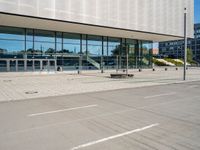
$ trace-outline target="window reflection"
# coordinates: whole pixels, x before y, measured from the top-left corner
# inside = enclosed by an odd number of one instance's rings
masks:
[[[59,53],[70,54],[79,54],[80,52],[80,34],[74,34],[68,33],[64,33],[63,36],[63,48],[61,52]]]
[[[34,55],[38,55],[42,57],[46,57],[50,56],[52,57],[54,55],[55,51],[55,32],[47,31],[38,30],[34,30]]]
[[[39,63],[38,59],[57,59],[57,64],[67,70],[71,70],[78,69],[79,63],[80,53],[83,57],[81,62],[84,69],[98,69],[103,66],[108,69],[115,69],[117,66],[122,69],[126,68],[127,60],[127,54],[128,52],[129,68],[147,67],[151,67],[152,63],[152,41],[145,41],[130,39],[109,37],[105,37],[92,35],[57,32],[50,31],[31,29],[26,29],[10,27],[4,27],[0,26],[0,58],[21,58],[36,59]],[[33,61],[30,60],[27,62],[29,66],[33,65]]]
[[[142,66],[146,68],[147,67],[151,67],[152,63],[152,53],[153,43],[148,41],[143,41],[141,42],[142,46],[141,44],[142,58]]]
[[[102,54],[102,37],[98,36],[88,36],[88,55],[91,56],[101,56]]]
[[[23,29],[19,29],[10,27],[0,27],[0,57],[22,58],[25,50],[24,49],[25,42],[24,35],[24,31]]]

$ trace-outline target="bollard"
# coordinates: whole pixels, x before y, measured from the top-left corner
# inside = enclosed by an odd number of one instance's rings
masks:
[[[142,69],[139,69],[139,72],[142,72]]]
[[[153,71],[155,71],[155,68],[153,68]]]
[[[178,70],[178,68],[176,66],[176,70]]]
[[[169,69],[165,68],[165,72],[166,71]]]

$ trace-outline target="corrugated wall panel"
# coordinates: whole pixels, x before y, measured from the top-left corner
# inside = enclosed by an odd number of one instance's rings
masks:
[[[84,23],[98,25],[121,28],[135,30],[165,34],[183,36],[183,19],[184,7],[187,7],[188,11],[188,35],[192,37],[193,36],[194,6],[194,0],[30,0],[32,1],[24,0],[0,0],[0,11],[3,12],[13,13],[25,15],[55,19]]]

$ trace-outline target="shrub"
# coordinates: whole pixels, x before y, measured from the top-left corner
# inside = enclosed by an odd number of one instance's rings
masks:
[[[163,59],[174,64],[177,66],[182,66],[184,65],[180,62],[178,62],[171,58],[165,58]]]
[[[161,62],[154,58],[153,59],[153,63],[158,66],[167,66],[165,63]]]

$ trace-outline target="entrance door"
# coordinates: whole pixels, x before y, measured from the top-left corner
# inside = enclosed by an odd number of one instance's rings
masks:
[[[11,72],[15,72],[16,70],[16,60],[10,60],[10,70]]]
[[[38,60],[34,60],[34,67],[35,71],[40,71],[41,70],[40,65],[40,61]]]
[[[48,60],[42,60],[42,71],[48,71],[49,67],[48,64]]]
[[[55,61],[53,60],[49,60],[49,70],[51,71],[55,71]]]
[[[18,63],[18,71],[24,71],[24,60],[19,60]]]
[[[6,72],[7,70],[7,64],[6,60],[0,60],[0,72]]]

